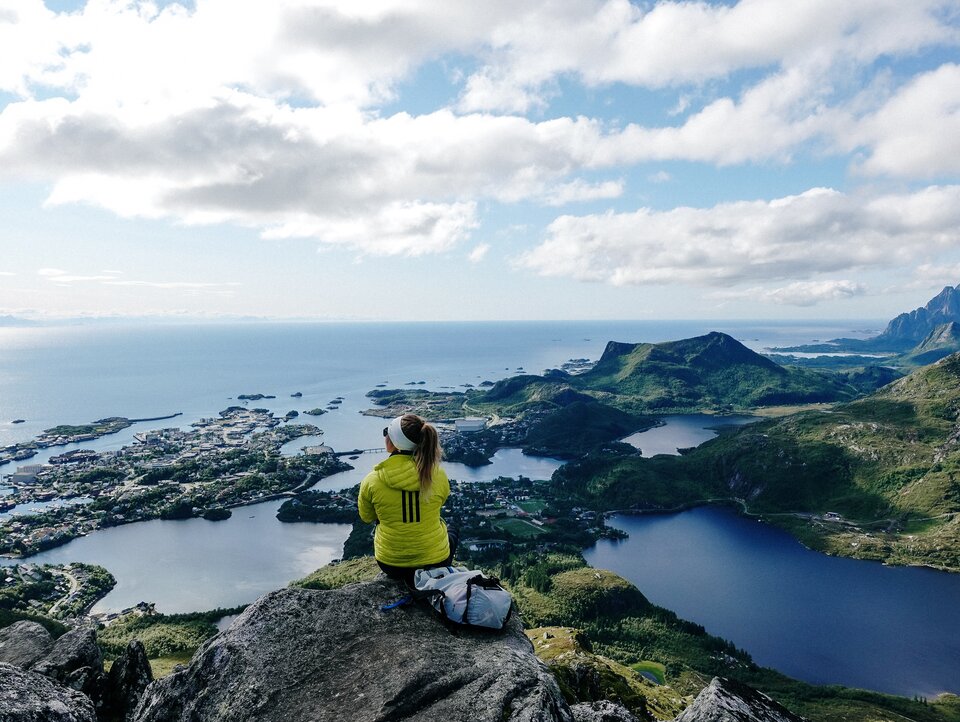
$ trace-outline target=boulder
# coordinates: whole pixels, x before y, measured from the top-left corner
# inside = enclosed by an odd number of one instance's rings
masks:
[[[125,720],[131,718],[146,688],[153,680],[153,674],[143,644],[138,640],[132,640],[121,655],[114,662],[111,668],[105,685],[100,709],[101,715],[111,719]]]
[[[676,722],[804,722],[804,718],[797,716],[767,696],[747,686],[729,679],[716,677],[699,694],[688,708],[676,718]]]
[[[42,675],[24,670],[8,664],[0,663],[0,722],[96,722],[97,718],[93,704],[87,696],[77,691],[62,686]]]
[[[75,689],[93,694],[98,686],[103,673],[102,655],[96,640],[95,631],[91,628],[76,628],[58,638],[48,653],[30,667],[31,671],[44,675]]]
[[[54,644],[53,638],[43,625],[30,621],[20,621],[0,630],[0,661],[26,669],[47,654]]]
[[[552,676],[534,654],[516,614],[502,632],[448,627],[426,604],[412,603],[385,612],[380,607],[406,594],[401,585],[383,578],[334,590],[283,589],[264,596],[239,616],[227,631],[209,640],[196,654],[188,667],[148,686],[133,719],[141,722],[212,719],[283,721],[335,719],[342,722],[378,720],[471,720],[477,722],[573,722],[573,717]]]
[[[607,700],[572,705],[571,709],[575,722],[641,722],[631,711],[619,704]]]

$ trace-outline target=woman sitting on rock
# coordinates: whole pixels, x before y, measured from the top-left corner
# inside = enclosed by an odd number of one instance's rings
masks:
[[[439,513],[450,492],[449,479],[439,464],[442,455],[437,430],[418,415],[406,414],[392,420],[383,432],[388,458],[377,464],[361,483],[358,501],[360,519],[368,523],[377,523],[374,536],[375,557],[380,568],[391,578],[402,580],[412,587],[415,569],[450,565],[457,543],[457,532],[448,529]]]

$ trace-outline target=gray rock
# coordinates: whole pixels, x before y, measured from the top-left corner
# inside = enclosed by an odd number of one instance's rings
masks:
[[[84,694],[57,684],[46,677],[8,664],[0,663],[0,722],[97,722],[93,703]]]
[[[716,677],[696,698],[688,708],[676,718],[676,722],[804,722],[804,718],[797,716],[767,696],[747,686],[729,679]]]
[[[101,715],[113,719],[125,720],[131,718],[146,688],[153,680],[153,674],[143,644],[138,640],[134,640],[129,643],[121,656],[115,660],[111,668],[105,685],[100,709]]]
[[[639,722],[638,718],[626,708],[616,703],[609,701],[597,701],[586,703],[581,703],[570,706],[575,722]]]
[[[102,654],[96,642],[95,630],[89,628],[78,628],[68,632],[56,640],[49,653],[31,666],[30,670],[44,675],[73,688],[89,693],[93,691],[103,673]]]
[[[227,631],[208,641],[195,655],[188,668],[149,685],[133,719],[141,722],[218,719],[296,722],[301,720],[380,721],[414,720],[548,722],[573,722],[573,717],[548,669],[536,658],[515,614],[503,632],[448,628],[427,605],[411,604],[384,612],[381,606],[405,593],[395,582],[382,579],[329,591],[291,588],[270,593],[249,607]]]
[[[20,667],[25,669],[46,655],[52,647],[54,642],[53,638],[43,626],[35,622],[29,621],[20,621],[0,630],[0,661]]]

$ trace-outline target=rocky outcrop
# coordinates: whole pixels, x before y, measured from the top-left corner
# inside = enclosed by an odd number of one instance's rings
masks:
[[[0,630],[0,662],[6,663],[23,668],[27,668],[45,656],[50,650],[54,643],[53,637],[42,625],[31,621],[20,621]]]
[[[747,686],[729,679],[717,677],[697,696],[692,705],[677,717],[675,722],[804,722],[804,719],[792,713],[767,696]]]
[[[207,642],[194,657],[189,667],[149,685],[134,717],[139,722],[216,719],[294,722],[298,720],[453,720],[537,722],[574,722],[572,714],[547,668],[535,657],[516,614],[502,633],[447,627],[432,610],[415,603],[384,612],[380,607],[405,593],[396,583],[383,578],[330,591],[291,588],[266,595],[248,608],[225,632]]]
[[[953,321],[935,327],[912,351],[902,357],[904,362],[914,365],[926,365],[934,363],[956,351],[960,350],[960,323]]]
[[[42,675],[24,670],[8,664],[0,663],[0,722],[96,722],[95,706],[87,696],[75,690],[64,687]]]
[[[54,642],[44,628],[34,623],[19,623],[0,631],[8,657],[18,659],[19,674],[12,674],[13,665],[3,671],[24,703],[16,708],[4,704],[5,697],[0,696],[0,722],[15,722],[33,720],[84,720],[88,706],[92,719],[111,720],[126,720],[131,718],[145,689],[154,679],[143,645],[138,641],[131,641],[121,656],[115,660],[109,674],[104,673],[102,657],[93,628],[79,628],[68,632]],[[45,639],[44,654],[37,654]],[[0,681],[0,690],[6,690],[5,682]]]
[[[153,681],[153,674],[143,644],[138,640],[133,640],[128,645],[120,657],[116,659],[111,667],[106,683],[100,708],[101,716],[111,719],[123,720],[132,719],[133,715],[146,687]]]
[[[30,670],[55,680],[65,685],[95,696],[103,674],[103,663],[101,651],[97,644],[95,631],[91,628],[78,628],[68,632],[56,640],[52,648],[42,659],[31,665]]]
[[[575,704],[571,708],[575,722],[641,722],[629,710],[618,704],[608,701]]]

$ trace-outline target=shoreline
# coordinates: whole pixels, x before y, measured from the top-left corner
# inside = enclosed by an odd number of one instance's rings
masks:
[[[960,574],[960,569],[939,566],[923,562],[911,563],[895,563],[887,559],[858,557],[853,555],[835,553],[828,550],[811,546],[789,529],[775,523],[769,516],[788,516],[798,519],[809,518],[824,519],[818,515],[805,512],[772,512],[767,514],[751,512],[743,500],[735,498],[702,499],[667,509],[619,509],[602,512],[605,519],[616,514],[627,516],[666,516],[678,514],[695,509],[710,506],[722,506],[736,509],[738,515],[758,521],[780,530],[787,534],[805,549],[825,556],[863,562],[878,563],[891,568],[913,568],[924,569],[953,575]],[[864,525],[879,522],[883,519],[863,523]]]

